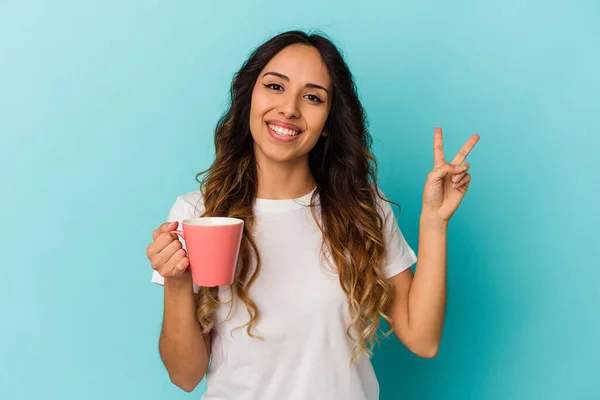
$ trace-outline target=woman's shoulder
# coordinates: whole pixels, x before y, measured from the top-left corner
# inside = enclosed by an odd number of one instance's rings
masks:
[[[181,220],[189,218],[198,217],[204,212],[204,206],[203,197],[199,189],[194,191],[186,192],[177,196],[169,214],[173,219]]]
[[[383,204],[388,202],[388,199],[386,195],[380,186],[375,186],[377,185],[372,184],[372,189],[376,203],[379,205],[383,205]]]
[[[394,213],[392,208],[392,204],[390,203],[391,199],[388,198],[382,189],[378,186],[373,186],[375,201],[378,210],[381,215],[386,219],[395,214]]]

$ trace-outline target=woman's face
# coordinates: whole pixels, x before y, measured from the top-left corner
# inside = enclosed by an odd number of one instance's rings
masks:
[[[259,75],[252,93],[250,117],[250,128],[254,143],[255,154],[258,162],[267,159],[278,162],[308,162],[308,153],[315,145],[321,135],[327,135],[323,130],[330,108],[331,84],[329,74],[317,50],[312,47],[296,44],[285,48],[272,58]]]

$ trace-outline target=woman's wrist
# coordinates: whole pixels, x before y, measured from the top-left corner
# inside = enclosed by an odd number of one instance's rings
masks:
[[[186,271],[182,276],[178,277],[165,277],[164,282],[165,288],[177,290],[186,289],[192,288],[192,277],[190,272]]]

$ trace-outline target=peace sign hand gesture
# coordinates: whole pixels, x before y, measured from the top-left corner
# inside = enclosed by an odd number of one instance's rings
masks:
[[[423,212],[430,212],[436,214],[443,222],[448,222],[460,204],[466,193],[469,187],[471,176],[468,172],[470,164],[464,160],[479,140],[480,136],[476,134],[472,135],[450,163],[445,162],[442,135],[442,131],[439,127],[434,130],[434,168],[428,175],[423,194]]]

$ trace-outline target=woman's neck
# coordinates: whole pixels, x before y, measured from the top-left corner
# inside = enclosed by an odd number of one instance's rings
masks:
[[[262,163],[257,165],[258,181],[258,185],[257,198],[278,200],[283,199],[292,199],[301,197],[309,193],[313,190],[316,184],[314,179],[307,164],[283,165],[279,163]]]

